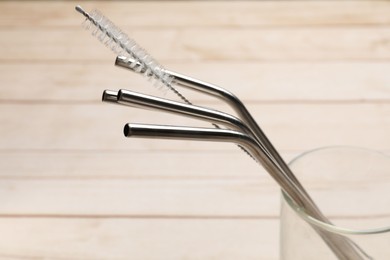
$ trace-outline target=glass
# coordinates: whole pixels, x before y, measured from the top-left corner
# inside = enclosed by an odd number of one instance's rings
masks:
[[[319,149],[302,154],[290,163],[291,168],[323,213],[333,224],[327,224],[310,217],[291,200],[286,194],[282,193],[281,221],[281,236],[280,259],[285,260],[324,259],[329,260],[337,258],[316,232],[311,225],[315,225],[325,232],[337,233],[353,241],[357,246],[357,250],[362,250],[363,259],[390,259],[390,158],[380,153],[359,148],[341,147],[332,147]]]

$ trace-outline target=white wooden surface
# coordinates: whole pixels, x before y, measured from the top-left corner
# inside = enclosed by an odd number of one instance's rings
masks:
[[[82,17],[74,11],[75,2],[26,1],[20,2],[4,1],[0,6],[0,259],[278,259],[278,227],[279,199],[278,188],[268,175],[233,145],[225,144],[124,139],[121,129],[126,122],[141,122],[206,126],[206,123],[170,115],[102,104],[100,100],[103,89],[125,88],[156,95],[162,95],[139,76],[112,66],[115,56],[81,27]],[[287,160],[306,150],[329,145],[346,145],[361,146],[386,152],[390,150],[390,3],[386,1],[267,1],[165,2],[161,1],[129,2],[89,1],[81,4],[87,9],[98,8],[145,48],[167,68],[223,86],[236,94],[244,101],[269,137]],[[195,103],[232,112],[217,100],[184,90],[184,94]],[[168,93],[166,98],[176,98]]]

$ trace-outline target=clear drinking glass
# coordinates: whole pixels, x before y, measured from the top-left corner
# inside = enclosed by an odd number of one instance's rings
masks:
[[[287,195],[282,193],[280,259],[285,260],[324,259],[329,260],[337,258],[313,228],[314,225],[326,232],[339,234],[353,241],[353,244],[357,245],[356,250],[362,250],[363,259],[376,259],[385,260],[390,259],[390,158],[380,153],[359,148],[337,147],[319,149],[302,154],[290,163],[291,169],[306,189],[323,213],[333,224],[327,224],[310,217],[291,200]]]

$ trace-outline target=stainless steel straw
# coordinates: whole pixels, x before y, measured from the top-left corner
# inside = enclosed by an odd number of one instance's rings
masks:
[[[290,179],[280,167],[267,152],[265,147],[257,141],[251,133],[250,129],[239,119],[230,115],[219,111],[197,106],[191,105],[138,93],[122,89],[118,91],[106,90],[103,93],[102,101],[140,108],[151,109],[155,109],[208,121],[214,123],[218,123],[237,130],[238,131],[212,129],[165,126],[130,124],[126,125],[124,131],[126,136],[144,137],[151,138],[182,139],[197,140],[203,141],[207,140],[212,141],[233,142],[251,153],[252,157],[264,167],[290,197],[296,202],[303,204],[309,199],[304,191],[298,187],[296,183]],[[344,247],[341,251],[336,247],[332,246],[336,243],[340,246],[349,241],[342,237],[336,234],[325,233],[315,226],[312,226],[339,257],[347,253]],[[350,240],[351,246],[357,246]],[[349,258],[339,258],[343,260]]]
[[[246,134],[237,131],[220,129],[200,128],[194,127],[172,126],[141,124],[126,124],[124,128],[124,135],[127,137],[152,138],[183,140],[203,141],[226,142],[232,142],[244,147],[256,158],[280,186],[284,192],[290,196],[295,202],[307,200],[306,196],[302,194],[300,189],[283,174],[282,175],[279,167],[264,151],[264,147],[260,146],[253,138]],[[352,241],[346,239],[338,234],[324,232],[315,226],[312,226],[330,247],[339,259],[371,259],[368,255]]]
[[[164,69],[164,73],[172,78],[172,83],[193,90],[218,98],[227,103],[237,114],[240,119],[245,122],[259,141],[259,142],[263,143],[267,150],[282,168],[293,180],[298,181],[280,155],[268,139],[241,100],[232,93],[225,89],[215,85],[208,83]],[[115,65],[138,73],[144,73],[146,72],[142,64],[133,59],[118,55],[115,61]],[[317,210],[316,218],[323,214]],[[313,201],[309,202],[315,207],[316,207]]]
[[[232,139],[222,139],[217,135],[223,133],[226,135],[229,130],[211,131],[217,129],[208,129],[207,135],[204,128],[191,128],[167,126],[135,125],[126,125],[124,132],[127,137],[131,132],[133,136],[142,136],[152,138],[160,138],[183,139],[185,134],[185,138],[193,140],[205,140],[216,141],[218,136],[218,140],[234,142],[240,147],[251,153],[252,157],[264,167],[290,197],[299,205],[305,205],[304,211],[309,212],[311,206],[305,203],[310,199],[304,189],[299,187],[299,182],[293,180],[284,172],[267,151],[263,144],[259,143],[245,123],[233,116],[219,111],[197,106],[185,104],[178,102],[121,89],[120,91],[104,90],[102,99],[103,101],[118,104],[139,108],[159,110],[200,119],[214,123],[218,123],[230,128],[236,129],[235,135],[241,135],[237,142]],[[326,233],[314,226],[313,227],[340,259],[350,259],[344,257],[343,254],[348,254],[348,249],[354,251],[353,246],[362,251],[353,242],[346,239],[335,234]],[[242,145],[243,137],[244,135],[250,142],[257,150],[249,149],[247,145]],[[212,132],[214,139],[209,139]],[[130,131],[132,128],[137,132]],[[196,136],[194,133],[195,129],[197,132]],[[141,126],[143,131],[139,131]],[[333,245],[337,243],[337,248]],[[338,249],[342,245],[342,250]],[[234,134],[231,130],[230,135]],[[258,161],[261,156],[262,160]],[[184,129],[188,131],[180,131]]]
[[[216,97],[222,100],[232,107],[242,121],[247,124],[257,141],[265,147],[265,153],[270,154],[271,160],[274,160],[280,167],[286,177],[293,182],[294,182],[302,194],[304,195],[305,200],[295,201],[297,205],[305,209],[306,213],[312,217],[326,223],[331,223],[322,213],[310,197],[304,188],[295,176],[277,151],[273,146],[254,119],[243,103],[232,93],[220,87],[174,72],[164,69],[164,73],[173,79],[172,83],[203,93]],[[339,259],[364,259],[360,253],[358,253],[363,251],[352,241],[346,238],[337,238],[337,242],[331,237],[330,233],[326,233],[318,228],[312,227],[317,231]],[[141,64],[130,58],[119,56],[116,58],[115,65],[120,67],[134,71],[138,73],[145,73]],[[294,201],[297,198],[292,197]]]
[[[216,110],[194,105],[190,105],[179,102],[144,94],[139,93],[132,91],[121,89],[118,91],[106,90],[103,92],[102,101],[112,103],[138,108],[151,109],[181,115],[203,120],[208,122],[222,125],[228,128],[241,131],[249,135],[252,135],[251,130],[238,118],[229,114]]]

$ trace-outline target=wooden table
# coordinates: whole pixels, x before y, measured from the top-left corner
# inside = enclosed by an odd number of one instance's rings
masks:
[[[128,88],[139,92],[162,96],[161,92],[137,75],[113,66],[115,56],[81,27],[82,17],[74,11],[75,2],[26,1],[20,2],[0,2],[0,137],[0,259],[278,259],[279,190],[271,178],[248,157],[241,153],[234,145],[198,142],[125,139],[122,134],[123,125],[128,122],[138,122],[201,126],[209,127],[207,123],[171,115],[104,104],[100,100],[103,89]],[[82,5],[88,10],[97,7],[168,68],[225,87],[239,96],[248,106],[265,132],[287,160],[304,151],[323,146],[338,145],[360,146],[387,152],[390,148],[390,3],[386,1],[298,1],[262,2],[220,1],[214,2],[148,1],[130,2],[88,1]],[[188,91],[182,91],[193,103],[232,112],[218,100]],[[171,93],[164,97],[176,99]]]

